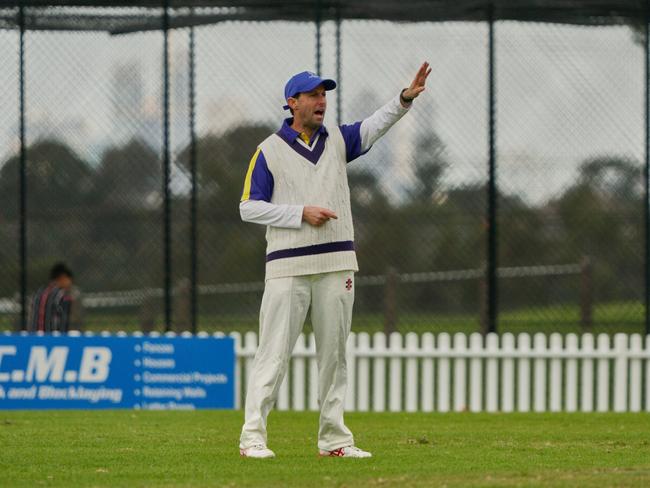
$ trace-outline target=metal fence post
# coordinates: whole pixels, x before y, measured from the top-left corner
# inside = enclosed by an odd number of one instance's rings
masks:
[[[337,109],[337,124],[340,125],[342,124],[342,83],[342,73],[341,50],[341,26],[340,9],[337,5],[336,14],[336,28],[335,32],[336,46],[336,77],[337,87],[336,91]]]
[[[645,230],[644,237],[644,266],[645,288],[644,293],[645,315],[645,334],[650,336],[650,106],[650,26],[650,1],[646,0],[646,5],[644,54],[645,68],[644,72],[645,78],[645,97],[644,104],[645,126],[645,154],[644,177],[644,226]]]
[[[489,331],[488,308],[488,299],[487,292],[488,294],[487,272],[487,267],[486,263],[483,263],[482,268],[482,274],[478,280],[479,308],[479,321],[480,333],[485,336]]]
[[[164,278],[164,325],[165,331],[172,331],[172,300],[171,277],[171,210],[170,177],[171,172],[170,163],[169,132],[169,30],[169,0],[164,0],[163,25],[163,139],[163,191],[164,201],[163,220]]]
[[[156,319],[156,299],[151,290],[145,290],[143,296],[139,312],[140,325],[142,333],[148,333],[154,330]]]
[[[321,75],[321,25],[322,21],[321,14],[321,0],[316,0],[315,5],[315,16],[316,38],[316,74]]]
[[[495,142],[495,78],[494,27],[494,10],[491,4],[489,10],[489,37],[488,41],[489,57],[488,67],[489,113],[489,170],[487,222],[488,227],[487,246],[487,332],[497,332],[498,305],[498,292],[497,269],[498,263],[497,220],[498,216],[497,209],[496,161]]]
[[[592,312],[593,308],[593,291],[592,266],[589,257],[585,256],[581,259],[580,268],[581,266],[580,281],[580,323],[584,331],[589,331],[593,324],[593,316]]]
[[[191,27],[189,34],[189,115],[190,137],[190,151],[189,156],[191,180],[190,211],[190,326],[193,334],[197,334],[197,291],[198,257],[197,242],[198,233],[197,210],[197,194],[198,190],[197,181],[197,151],[195,121],[195,34],[194,27]]]
[[[384,297],[384,331],[386,335],[397,331],[398,312],[397,311],[397,291],[399,276],[396,269],[392,266],[388,268],[385,280]]]
[[[19,24],[20,28],[19,41],[19,122],[20,152],[19,175],[19,248],[20,269],[19,272],[20,308],[20,330],[26,330],[27,326],[27,237],[26,227],[27,225],[26,214],[26,194],[27,190],[26,169],[26,140],[25,115],[25,29],[24,6],[21,4],[19,8]]]
[[[175,317],[174,322],[175,330],[179,333],[190,328],[192,307],[191,300],[191,284],[190,280],[186,278],[182,278],[176,285],[175,290],[175,300],[174,311]]]

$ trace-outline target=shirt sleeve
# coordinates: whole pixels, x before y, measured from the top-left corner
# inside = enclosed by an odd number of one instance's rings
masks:
[[[270,202],[273,191],[274,183],[273,176],[269,169],[263,153],[259,147],[251,158],[245,179],[241,202],[248,200],[260,200]]]
[[[412,104],[407,107],[403,107],[398,95],[376,111],[370,116],[362,121],[349,125],[343,125],[339,127],[341,131],[346,145],[346,154],[348,163],[369,151],[373,144],[381,137],[399,120],[406,114]]]
[[[277,227],[297,229],[301,227],[302,221],[303,205],[288,205],[284,204],[280,205],[274,204],[266,201],[249,199],[240,202],[240,214],[243,221],[264,225]]]
[[[362,151],[362,142],[360,128],[363,122],[357,122],[352,124],[338,126],[341,132],[346,146],[346,159],[348,163],[362,155],[369,150],[369,147]]]

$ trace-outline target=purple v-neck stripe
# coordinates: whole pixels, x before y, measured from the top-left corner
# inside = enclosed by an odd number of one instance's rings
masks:
[[[354,241],[338,241],[328,243],[320,244],[288,249],[280,250],[269,253],[266,257],[267,262],[279,259],[293,257],[312,255],[334,252],[349,251],[354,251]]]
[[[324,150],[327,133],[321,132],[312,150],[306,148],[295,139],[291,140],[287,138],[285,133],[281,130],[275,133],[281,138],[295,151],[316,166]]]

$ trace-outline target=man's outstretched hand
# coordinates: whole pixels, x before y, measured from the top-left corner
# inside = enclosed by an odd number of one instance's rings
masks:
[[[303,220],[310,224],[314,226],[320,226],[324,224],[331,219],[337,219],[336,214],[332,211],[328,209],[320,207],[310,206],[305,206],[303,209]]]
[[[430,73],[431,73],[431,69],[428,62],[424,62],[419,69],[415,77],[409,87],[402,92],[402,97],[408,101],[416,98],[421,92],[425,90],[425,86],[426,80]]]

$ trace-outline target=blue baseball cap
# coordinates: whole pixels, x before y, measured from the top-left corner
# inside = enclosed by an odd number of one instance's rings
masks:
[[[292,76],[286,84],[284,92],[285,100],[298,94],[304,92],[309,92],[321,84],[322,84],[327,91],[335,89],[337,85],[335,81],[331,79],[324,79],[312,72],[308,71],[305,71]],[[290,108],[286,104],[283,108],[286,110]]]

